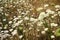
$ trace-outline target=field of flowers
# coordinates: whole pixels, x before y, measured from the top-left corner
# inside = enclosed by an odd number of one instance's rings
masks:
[[[60,40],[60,0],[0,0],[0,40]]]

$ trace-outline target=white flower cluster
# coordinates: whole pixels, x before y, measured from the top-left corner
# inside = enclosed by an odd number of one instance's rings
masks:
[[[58,11],[58,13],[55,12],[60,9],[60,5],[56,5],[54,6],[55,10],[52,10],[53,9],[47,8],[47,7],[49,7],[49,4],[44,4],[43,7],[38,7],[36,10],[37,11],[37,14],[40,12],[40,13],[37,18],[35,18],[34,14],[36,14],[33,12],[32,11],[35,11],[34,7],[32,6],[32,4],[29,3],[28,5],[28,2],[27,3],[25,3],[26,1],[25,0],[20,0],[20,1],[16,0],[16,2],[14,1],[13,3],[15,4],[14,6],[9,4],[9,8],[14,9],[12,7],[15,7],[15,5],[16,5],[16,7],[17,9],[16,9],[17,11],[12,12],[13,13],[17,12],[18,13],[18,16],[15,16],[15,14],[14,14],[14,16],[12,17],[13,20],[10,20],[8,21],[8,24],[4,25],[4,29],[6,29],[8,26],[9,25],[10,28],[10,24],[12,28],[9,29],[9,31],[8,30],[1,31],[2,34],[4,32],[4,33],[8,33],[10,30],[11,34],[14,36],[15,34],[17,34],[17,30],[16,29],[12,29],[19,26],[19,25],[23,25],[24,27],[25,28],[26,25],[26,29],[28,28],[30,32],[31,29],[34,29],[34,27],[36,27],[36,30],[39,32],[41,27],[43,31],[41,31],[41,34],[45,34],[49,30],[49,27],[45,27],[46,25],[44,25],[45,20],[47,21],[47,25],[49,25],[48,23],[50,23],[51,27],[54,27],[55,26],[55,27],[59,25],[57,23],[54,23],[51,21],[50,15],[53,18],[56,17],[58,15],[60,16],[60,11]],[[0,13],[3,14],[8,17],[10,15],[8,14],[9,12],[6,13],[5,14],[4,13]],[[1,21],[6,22],[7,20],[6,18],[3,18],[3,20]],[[3,11],[3,7],[0,7],[0,10],[1,12]],[[19,38],[21,39],[23,37],[23,35],[20,35]],[[54,35],[51,35],[51,38],[55,38],[55,36]],[[22,32],[26,32],[26,30],[24,28]],[[5,9],[8,5],[7,4],[5,4]],[[8,34],[4,35],[4,38]],[[12,0],[9,1],[12,3]],[[0,27],[0,29],[2,29],[2,27]],[[13,32],[11,32],[12,30],[14,30]],[[7,10],[7,11],[10,11],[10,10]],[[42,11],[43,9],[44,11]],[[49,17],[48,19],[47,17]],[[35,26],[35,24],[37,25]],[[53,32],[55,32],[54,30]],[[45,20],[44,20],[45,17]],[[17,7],[17,6],[19,6]],[[18,7],[20,7],[18,8]],[[31,16],[31,15],[33,15]],[[54,20],[54,21],[56,21]],[[28,1],[28,0],[27,0]],[[22,5],[23,4],[23,5]],[[22,6],[21,5],[22,5]],[[47,9],[46,8],[47,8]],[[6,10],[5,10],[6,11]],[[30,13],[31,12],[31,13]],[[46,18],[47,18],[47,19]],[[51,23],[50,23],[51,22]],[[46,23],[45,24],[46,24]],[[43,28],[42,27],[43,27]]]
[[[55,8],[60,8],[60,5],[55,5]]]
[[[51,35],[52,40],[54,38],[56,37],[53,35]]]
[[[50,9],[48,9],[45,11],[49,14],[54,14],[55,12]]]
[[[14,35],[17,34],[17,30],[15,30],[10,34]]]
[[[44,7],[48,7],[50,5],[48,4],[44,4]]]
[[[20,35],[19,38],[21,39],[23,36],[24,35]]]
[[[45,17],[48,17],[51,14],[54,14],[55,12],[49,9],[47,9],[46,12],[41,12],[38,18],[39,20],[43,20]],[[48,12],[46,13],[46,12]]]
[[[44,30],[40,32],[42,33],[40,34],[45,34],[46,32],[47,30],[48,32],[48,28],[44,28]]]
[[[0,7],[0,12],[4,11],[3,10],[3,7]]]
[[[39,11],[43,9],[44,8],[40,7],[35,10]]]
[[[59,25],[55,23],[51,23],[51,26],[55,26],[55,27]]]

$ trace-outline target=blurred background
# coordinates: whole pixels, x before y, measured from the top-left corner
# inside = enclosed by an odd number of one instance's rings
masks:
[[[60,0],[0,0],[0,40],[60,40]]]

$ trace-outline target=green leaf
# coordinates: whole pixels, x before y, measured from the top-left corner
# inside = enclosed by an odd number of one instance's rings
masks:
[[[58,28],[55,33],[56,36],[60,36],[60,28]]]

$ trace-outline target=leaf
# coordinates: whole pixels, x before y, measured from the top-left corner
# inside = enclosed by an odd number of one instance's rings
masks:
[[[55,33],[56,36],[60,36],[60,28],[58,28]]]

